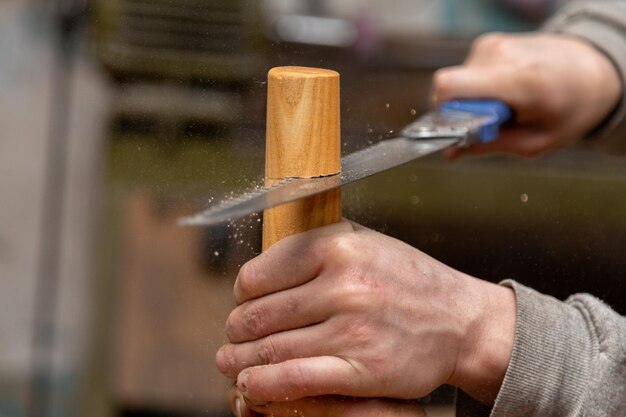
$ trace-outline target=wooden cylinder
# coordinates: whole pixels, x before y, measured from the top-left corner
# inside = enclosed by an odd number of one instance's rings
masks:
[[[280,67],[271,69],[268,75],[268,94],[265,185],[270,186],[285,178],[310,178],[340,174],[341,167],[340,147],[339,73],[330,70],[300,67]],[[264,211],[263,244],[263,251],[284,237],[341,221],[341,191],[338,189]]]

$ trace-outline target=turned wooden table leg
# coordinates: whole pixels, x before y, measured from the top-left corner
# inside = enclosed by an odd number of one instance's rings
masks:
[[[341,169],[340,146],[339,73],[330,70],[300,67],[280,67],[271,69],[268,75],[268,96],[265,179],[267,187],[285,178],[309,178],[339,174]],[[337,189],[322,194],[264,211],[263,244],[263,251],[284,237],[341,221],[341,190]]]

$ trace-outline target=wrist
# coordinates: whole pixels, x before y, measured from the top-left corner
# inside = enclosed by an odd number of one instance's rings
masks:
[[[465,330],[465,336],[460,347],[454,374],[449,383],[461,389],[478,401],[490,405],[494,403],[504,379],[510,360],[515,338],[516,310],[516,300],[513,290],[473,278],[474,282],[473,287],[475,291],[470,295],[478,307],[474,316],[468,320]]]

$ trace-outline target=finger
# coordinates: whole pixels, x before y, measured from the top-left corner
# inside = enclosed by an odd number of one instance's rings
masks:
[[[246,368],[256,367],[275,364],[299,358],[308,358],[318,356],[322,353],[327,354],[333,354],[337,351],[339,343],[343,343],[336,334],[332,326],[318,325],[274,334],[253,342],[238,344],[229,344],[221,347],[216,356],[216,364],[219,370],[228,377],[234,379]]]
[[[324,396],[320,397],[312,397],[290,402],[274,402],[261,406],[250,405],[250,408],[260,413],[277,417],[403,417],[426,417],[425,413],[417,403],[382,399],[362,399],[333,396]]]
[[[519,84],[515,84],[510,73],[500,68],[496,69],[481,67],[468,67],[464,66],[447,68],[437,71],[434,77],[434,93],[438,104],[457,99],[497,99],[505,102],[515,109],[526,108],[526,94],[520,90]]]
[[[248,368],[239,374],[237,380],[237,388],[248,398],[254,401],[290,401],[315,396],[335,394],[339,395],[354,396],[358,393],[363,396],[375,395],[375,393],[367,388],[368,382],[358,365],[342,358],[331,356],[318,357],[290,360],[279,364]]]
[[[326,288],[317,279],[298,287],[268,295],[261,298],[246,302],[235,309],[228,318],[226,324],[226,334],[231,343],[241,343],[256,340],[274,333],[310,326],[322,322],[330,317],[333,304],[329,298],[318,296],[313,301],[312,294],[321,295]]]
[[[455,160],[463,156],[474,155],[482,155],[494,153],[511,154],[531,158],[539,156],[557,147],[550,132],[539,132],[529,129],[513,129],[511,130],[503,130],[498,140],[488,144],[476,144],[466,148],[462,148],[458,147],[447,150],[446,155],[448,159]]]
[[[353,225],[347,221],[334,225],[318,228],[308,232],[288,237],[277,243],[261,255],[245,264],[239,272],[234,289],[234,293],[237,304],[241,304],[247,301],[279,291],[295,287],[303,284],[316,277],[321,270],[325,256],[325,250],[324,245],[320,243],[323,239],[333,235],[353,231]]]

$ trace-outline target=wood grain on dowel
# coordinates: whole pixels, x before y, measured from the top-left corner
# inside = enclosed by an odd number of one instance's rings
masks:
[[[294,67],[280,67],[271,69],[268,75],[268,97],[265,182],[267,187],[285,178],[310,178],[339,174],[341,169],[340,145],[339,74],[334,71],[314,68]],[[263,244],[263,251],[284,237],[341,221],[341,191],[337,189],[319,195],[264,211]]]

